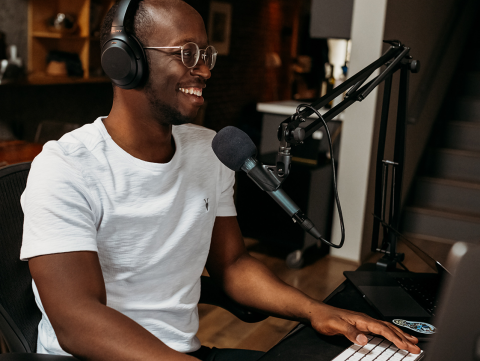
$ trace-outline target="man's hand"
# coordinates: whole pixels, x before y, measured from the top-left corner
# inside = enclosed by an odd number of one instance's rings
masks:
[[[420,353],[420,348],[416,345],[419,339],[405,333],[397,327],[387,322],[374,319],[364,314],[356,312],[340,309],[320,303],[310,312],[310,322],[313,328],[318,332],[327,335],[337,335],[341,334],[357,345],[365,345],[368,341],[365,335],[372,333],[382,336],[394,343],[396,347],[410,352],[416,354]]]

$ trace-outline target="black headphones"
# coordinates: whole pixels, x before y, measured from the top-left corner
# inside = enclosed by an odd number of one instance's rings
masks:
[[[127,33],[124,27],[124,22],[127,12],[134,1],[128,0],[120,0],[112,24],[110,35],[107,40],[102,46],[101,57],[101,64],[104,71],[116,86],[125,89],[133,89],[139,85],[145,77],[148,70],[144,49],[136,37]]]

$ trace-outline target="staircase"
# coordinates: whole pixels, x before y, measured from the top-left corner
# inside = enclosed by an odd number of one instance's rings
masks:
[[[457,99],[452,105],[445,120],[440,122],[432,140],[433,145],[427,152],[418,173],[411,195],[411,203],[403,210],[402,233],[439,260],[444,261],[451,246],[457,241],[476,243],[480,244],[480,53],[476,52],[462,62],[464,69],[458,71],[458,79],[452,86],[457,95]],[[470,47],[478,46],[468,43]]]

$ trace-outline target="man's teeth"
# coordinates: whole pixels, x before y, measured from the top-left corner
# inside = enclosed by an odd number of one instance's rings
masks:
[[[180,91],[184,93],[189,94],[195,95],[200,97],[201,95],[202,97],[202,91],[201,89],[193,88],[179,88]]]

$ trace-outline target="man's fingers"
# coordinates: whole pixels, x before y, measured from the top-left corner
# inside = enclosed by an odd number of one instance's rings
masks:
[[[397,330],[394,328],[390,328],[388,323],[371,319],[366,322],[366,330],[365,330],[384,337],[394,343],[396,347],[414,353],[420,353],[420,349],[407,339],[401,330]],[[338,325],[338,330],[347,338],[352,342],[358,345],[363,346],[367,344],[368,340],[364,333],[364,327],[358,328],[343,319],[342,325]]]
[[[407,338],[405,333],[393,325],[387,322],[372,320],[366,324],[369,331],[384,337],[395,344],[395,346],[401,349],[406,350],[412,353],[417,354],[421,351],[419,347],[414,344],[419,341],[415,338]]]
[[[367,344],[368,342],[368,338],[363,334],[358,334],[356,338],[356,340],[355,344],[360,345],[362,346]]]
[[[398,348],[403,349],[407,349],[407,343],[405,338],[402,338],[401,334],[397,333],[394,329],[389,328],[387,325],[380,321],[372,320],[373,321],[368,320],[365,325],[365,328],[370,332],[374,334],[380,335],[394,343]],[[363,331],[363,326],[359,328]]]
[[[397,326],[392,323],[384,321],[381,321],[385,324],[390,328],[396,331],[396,332],[405,336],[408,338],[412,338],[416,339],[417,338],[413,336],[406,333],[401,329]]]
[[[418,338],[412,335],[408,334],[406,334],[404,333],[407,338],[407,339],[411,340],[414,344],[417,344],[418,342]]]
[[[367,344],[368,340],[366,336],[354,326],[342,320],[342,324],[338,325],[338,329],[337,333],[341,333],[342,334],[352,342],[358,345],[363,346]]]
[[[418,339],[415,337],[404,332],[400,329],[394,325],[388,322],[385,322],[386,326],[393,330],[399,337],[406,340],[411,343],[415,345],[418,343]]]
[[[414,337],[406,337],[407,335],[400,329],[391,323],[378,320],[376,320],[366,315],[361,315],[358,317],[354,317],[345,319],[346,322],[354,326],[361,332],[370,332],[382,336],[395,344],[399,348],[416,354],[422,351],[415,344],[419,341]]]
[[[389,327],[393,329],[398,333],[402,334],[403,335],[409,340],[415,344],[419,343],[418,342],[418,338],[416,338],[416,337],[406,333],[398,327],[391,323],[387,322],[386,323],[388,326]]]
[[[417,346],[415,345],[418,343],[418,339],[415,337],[407,334],[402,331],[395,328],[394,330],[407,346],[406,350],[410,351],[409,352],[417,354],[420,353],[421,349]],[[387,323],[389,327],[393,325]]]

